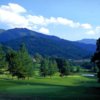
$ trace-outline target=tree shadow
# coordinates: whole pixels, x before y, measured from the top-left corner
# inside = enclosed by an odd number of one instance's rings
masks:
[[[3,79],[7,81],[5,82],[10,82],[11,84],[20,85],[18,86],[23,85],[21,86],[25,85],[28,86],[26,85],[30,86],[28,85],[33,86],[46,86],[52,88],[50,89],[54,89],[53,91],[56,91],[52,93],[52,90],[51,92],[45,93],[47,92],[41,93],[43,92],[38,93],[22,94],[14,94],[6,92],[4,93],[0,93],[0,100],[57,100],[55,99],[60,100],[67,100],[65,99],[72,100],[86,100],[84,99],[89,100],[99,100],[100,98],[99,93],[100,95],[100,87],[91,87],[90,85],[90,87],[82,85],[84,84],[83,81],[78,82],[76,83],[81,85],[77,86],[71,86],[61,85],[57,85],[53,84],[45,83],[34,82],[34,79],[32,82],[27,80],[28,81],[24,80],[13,80]],[[62,88],[60,90],[58,90],[60,89],[56,90],[56,87],[58,88]],[[89,81],[89,85],[91,82],[92,81]],[[54,86],[55,88],[53,88]]]

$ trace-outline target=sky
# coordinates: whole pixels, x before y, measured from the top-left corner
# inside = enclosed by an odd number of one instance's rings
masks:
[[[100,0],[0,0],[0,29],[22,28],[27,28],[35,31],[40,32],[44,34],[57,36],[61,38],[74,41],[76,40],[80,40],[85,38],[96,39],[100,37]]]

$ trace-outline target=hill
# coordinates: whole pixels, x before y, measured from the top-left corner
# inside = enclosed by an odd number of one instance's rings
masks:
[[[78,42],[87,44],[91,44],[95,45],[96,43],[96,39],[84,39],[76,41]]]
[[[1,33],[3,34],[0,34],[0,43],[1,43],[6,46],[10,47],[16,50],[19,48],[20,44],[25,43],[26,46],[30,54],[33,55],[36,53],[40,53],[42,55],[54,56],[67,58],[68,59],[78,59],[89,58],[91,56],[95,49],[95,45],[90,44],[86,44],[82,43],[74,42],[66,40],[53,36],[46,35],[33,31],[29,30],[25,28],[17,28],[13,29],[7,30]]]

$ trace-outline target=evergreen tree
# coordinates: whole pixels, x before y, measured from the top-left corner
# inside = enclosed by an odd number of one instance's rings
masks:
[[[7,59],[9,63],[9,69],[8,69],[12,75],[13,76],[17,76],[19,78],[23,78],[28,77],[28,78],[33,75],[33,63],[32,59],[28,53],[26,49],[24,43],[22,46],[21,44],[20,50],[17,52],[16,52],[12,50],[9,51],[7,55]]]
[[[19,53],[20,60],[21,62],[21,67],[23,67],[19,70],[23,71],[21,73],[25,76],[23,77],[28,77],[28,78],[32,76],[34,72],[33,73],[34,69],[33,66],[33,61],[31,56],[29,55],[27,50],[26,49],[25,44],[22,44],[18,53]]]
[[[81,68],[79,67],[81,66],[76,66],[76,72],[78,72],[79,73]]]
[[[19,72],[20,62],[17,52],[11,49],[8,51],[6,58],[7,56],[7,60],[9,64],[8,66],[8,70],[12,76],[17,76]]]
[[[35,70],[39,70],[41,63],[41,62],[43,58],[39,53],[36,53],[33,58],[33,59]]]
[[[70,65],[68,61],[64,59],[60,58],[56,58],[58,69],[59,67],[60,76],[69,75],[70,71]]]
[[[0,73],[3,73],[4,69],[6,70],[8,66],[8,65],[6,61],[6,55],[2,48],[1,44],[0,47]]]
[[[41,63],[40,70],[40,75],[44,77],[46,77],[48,75],[48,71],[49,61],[48,59],[44,58]]]
[[[48,71],[48,75],[52,76],[53,75],[57,72],[58,72],[57,64],[55,60],[51,59],[49,59]]]
[[[63,75],[69,75],[70,71],[70,65],[68,61],[67,60],[63,60],[63,64],[62,69],[61,71]]]

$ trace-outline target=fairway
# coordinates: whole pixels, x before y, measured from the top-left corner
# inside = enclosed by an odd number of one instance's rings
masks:
[[[50,78],[51,77],[41,78],[32,78],[29,80],[21,80],[13,79],[13,80],[10,78],[6,78],[6,76],[0,79],[0,100],[28,100],[26,99],[33,100],[56,100],[54,99],[61,100],[67,100],[65,99],[71,100],[75,99],[76,100],[82,100],[86,99],[91,100],[95,100],[100,98],[99,96],[100,92],[99,91],[100,85],[97,83],[96,78],[92,78],[86,77],[79,75],[69,75],[71,76],[64,77],[60,78],[62,77],[55,76]]]

